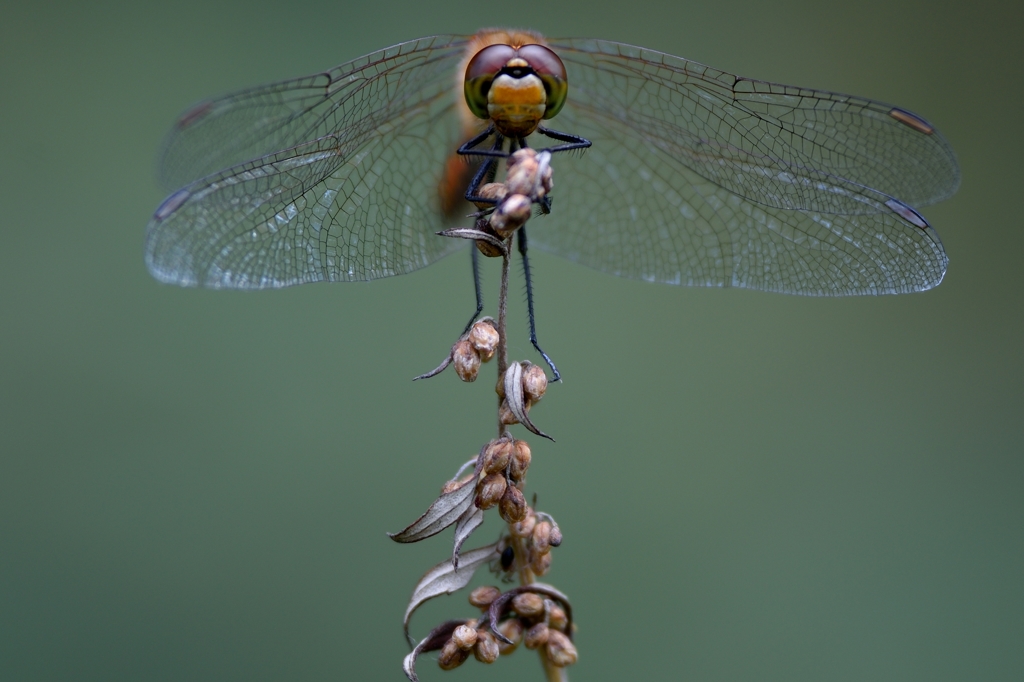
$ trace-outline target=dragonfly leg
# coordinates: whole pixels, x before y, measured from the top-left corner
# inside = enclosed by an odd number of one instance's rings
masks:
[[[558,141],[566,144],[556,145],[540,151],[547,151],[553,153],[572,150],[589,148],[592,144],[590,141],[583,137],[549,129],[539,126],[536,132]]]
[[[471,252],[472,267],[476,301],[476,310],[467,324],[463,332],[463,336],[468,332],[482,311],[484,306],[481,286],[480,275],[478,249],[472,247]]]
[[[475,174],[465,194],[466,200],[475,203],[497,204],[495,199],[479,196],[477,193],[481,185],[487,182],[493,182],[497,172],[497,159],[507,157],[508,153],[504,151],[504,137],[494,131],[492,126],[486,131],[462,145],[456,152],[462,155],[475,156],[484,156],[485,160]],[[478,150],[473,148],[493,133],[496,141],[490,150]]]
[[[560,374],[552,360],[540,347],[536,336],[531,273],[527,252],[527,241],[525,225],[517,231],[517,245],[522,258],[526,286],[530,337],[531,343],[553,372],[553,381],[561,381]]]

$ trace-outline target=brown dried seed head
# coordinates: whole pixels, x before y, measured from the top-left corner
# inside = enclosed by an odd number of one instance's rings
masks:
[[[490,631],[480,631],[473,653],[478,661],[488,664],[493,663],[499,656],[500,650],[497,640]]]
[[[578,658],[578,653],[576,647],[565,634],[556,630],[550,630],[546,645],[546,653],[549,660],[557,667],[563,667],[574,664]]]
[[[513,425],[519,423],[518,420],[508,407],[507,401],[503,400],[499,409],[498,415],[500,423],[504,425]]]
[[[513,444],[509,441],[505,439],[497,439],[490,442],[485,449],[484,454],[483,467],[484,471],[488,474],[503,472],[508,465],[512,455],[513,449]]]
[[[500,237],[505,238],[520,227],[530,218],[532,210],[532,203],[529,197],[523,194],[517,193],[508,196],[491,215],[490,224]]]
[[[486,610],[491,604],[491,603],[501,595],[501,590],[494,586],[480,586],[472,591],[469,596],[469,603],[478,608]]]
[[[460,379],[465,382],[471,382],[475,380],[481,363],[480,357],[469,341],[464,339],[456,343],[452,351],[453,359],[456,371]]]
[[[480,187],[477,192],[478,196],[500,202],[508,195],[508,189],[504,183],[499,183],[494,182],[487,183]],[[488,208],[493,204],[481,202],[476,204],[478,208],[484,209]]]
[[[550,536],[552,528],[552,524],[546,520],[542,520],[535,525],[532,536],[532,547],[537,554],[545,554],[550,552]]]
[[[513,446],[511,454],[511,466],[509,472],[512,479],[517,482],[523,481],[530,464],[532,457],[530,448],[526,442],[521,440],[516,440]]]
[[[549,543],[551,547],[558,547],[562,542],[562,533],[559,526],[557,524],[553,524],[551,531],[549,535]]]
[[[520,538],[524,538],[531,537],[534,528],[536,524],[536,517],[528,507],[526,516],[519,522],[510,526],[510,531],[513,536]]]
[[[536,157],[536,152],[531,149],[519,151],[509,157],[507,164],[507,171],[505,183],[511,193],[516,193],[526,195],[531,195],[535,186],[539,167]]]
[[[486,257],[498,257],[502,256],[502,250],[489,242],[478,239],[475,243],[480,253]],[[486,233],[499,240],[501,239],[490,225],[490,220],[489,216],[478,217],[474,225],[475,229]]]
[[[549,552],[544,554],[534,554],[530,566],[535,575],[542,576],[546,574],[550,569],[552,562],[552,554]]]
[[[535,649],[546,644],[550,635],[549,627],[545,623],[541,622],[534,625],[527,630],[524,636],[524,644],[529,649]]]
[[[488,476],[481,481],[479,485],[475,503],[478,508],[482,510],[490,509],[498,503],[505,491],[507,483],[503,473],[496,473]]]
[[[505,637],[513,643],[511,644],[499,641],[499,650],[501,655],[507,655],[513,652],[518,646],[523,637],[524,628],[521,622],[518,618],[512,618],[501,623],[498,627],[499,632]]]
[[[505,392],[504,383],[504,377],[499,374],[495,387],[495,391],[499,398],[499,400],[504,401],[506,396]]]
[[[521,521],[526,515],[528,509],[524,495],[515,485],[508,485],[499,503],[499,513],[502,519],[511,524]]]
[[[468,651],[476,645],[478,639],[477,630],[466,625],[460,625],[453,632],[451,639],[460,649]]]
[[[548,623],[551,628],[564,632],[568,622],[566,613],[561,607],[554,603],[550,602],[547,609],[548,615]]]
[[[472,327],[468,335],[468,339],[473,346],[477,351],[481,360],[485,362],[489,361],[494,355],[500,338],[497,331],[491,322],[487,321],[478,321]]]
[[[539,401],[543,396],[548,385],[548,380],[544,371],[540,366],[534,364],[530,364],[523,368],[522,380],[524,392],[528,398],[534,402]]]
[[[458,646],[453,640],[449,639],[442,648],[438,658],[438,663],[442,670],[451,670],[456,668],[466,661],[469,655],[469,651],[461,649]]]
[[[524,592],[515,596],[512,601],[512,606],[516,613],[527,618],[538,616],[544,612],[544,600],[540,595],[530,592]]]

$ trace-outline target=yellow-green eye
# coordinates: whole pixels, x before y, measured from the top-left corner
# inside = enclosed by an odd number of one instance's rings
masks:
[[[490,118],[488,111],[488,92],[495,77],[498,73],[516,54],[515,49],[508,45],[496,44],[483,48],[472,58],[467,66],[464,84],[464,92],[467,104],[473,114],[479,118],[486,119]]]
[[[520,47],[517,51],[517,56],[527,61],[544,85],[547,97],[547,101],[544,119],[549,119],[555,116],[565,104],[568,86],[566,70],[562,61],[553,51],[543,45],[531,44]]]

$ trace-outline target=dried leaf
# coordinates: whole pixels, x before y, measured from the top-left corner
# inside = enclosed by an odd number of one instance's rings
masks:
[[[483,231],[469,228],[453,228],[435,233],[440,236],[468,239],[476,241],[483,241],[495,247],[503,254],[507,254],[507,247],[503,241]]]
[[[407,639],[412,643],[408,630],[410,619],[415,610],[424,602],[434,597],[454,592],[468,585],[478,567],[493,558],[497,551],[497,543],[472,550],[462,554],[458,568],[453,566],[451,561],[445,561],[430,569],[420,580],[415,587],[403,620],[403,626]]]
[[[403,662],[403,669],[410,682],[419,682],[415,672],[415,665],[416,659],[420,653],[438,650],[442,648],[456,628],[466,623],[466,620],[449,620],[434,628],[405,658]]]
[[[416,542],[435,535],[459,520],[468,509],[472,508],[475,495],[476,475],[457,488],[447,493],[443,494],[432,503],[426,512],[412,524],[400,532],[387,535],[396,542],[407,543]]]
[[[527,412],[522,380],[523,369],[520,362],[511,363],[504,375],[504,386],[506,403],[512,413],[520,423],[533,433],[546,438],[555,442],[553,438],[539,430],[530,420]]]
[[[455,529],[452,562],[453,568],[458,568],[460,560],[460,549],[467,538],[483,523],[484,517],[483,510],[477,508],[472,504],[459,518]]]
[[[453,356],[451,351],[448,356],[440,363],[440,365],[433,370],[413,378],[413,382],[422,379],[431,378],[439,374],[451,364],[453,360]]]

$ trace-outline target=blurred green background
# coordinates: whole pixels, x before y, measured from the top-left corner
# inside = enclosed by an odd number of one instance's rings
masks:
[[[595,36],[644,45],[763,79],[856,93],[919,111],[942,130],[959,154],[964,182],[954,199],[923,211],[942,236],[952,262],[943,285],[923,295],[835,300],[799,298],[737,290],[683,289],[621,280],[539,253],[535,261],[540,337],[567,377],[531,415],[559,441],[535,444],[529,485],[566,534],[548,579],[575,601],[581,657],[571,679],[818,680],[1024,680],[1024,414],[1021,70],[1020,3],[665,1],[486,4],[449,0],[436,3],[6,3],[0,34],[0,680],[255,680],[402,679],[401,615],[415,580],[450,552],[449,534],[409,548],[386,539],[421,513],[444,480],[492,434],[490,379],[462,386],[451,373],[426,383],[408,381],[440,360],[473,305],[465,252],[411,275],[365,284],[307,286],[256,294],[186,290],[158,285],[141,260],[144,226],[162,197],[154,173],[157,148],[176,115],[198,99],[254,84],[317,71],[404,39],[495,25],[529,26],[551,35]],[[450,674],[425,661],[422,679],[541,679],[534,654],[520,652],[486,670],[475,661]],[[413,621],[414,634],[471,610],[460,595],[430,603]],[[526,340],[523,305],[513,296],[513,357],[535,358]],[[489,543],[498,530],[492,518],[470,545]]]

